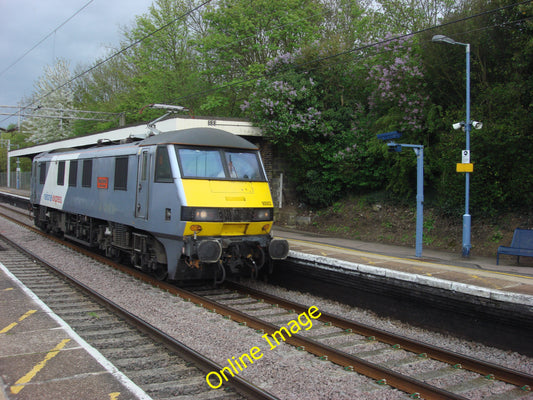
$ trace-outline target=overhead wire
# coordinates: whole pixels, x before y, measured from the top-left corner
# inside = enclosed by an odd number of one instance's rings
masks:
[[[170,26],[179,20],[184,18],[211,2],[213,0],[207,0],[194,8],[175,18],[166,24],[165,24],[119,50],[108,57],[98,62],[94,65],[86,70],[76,75],[67,81],[46,93],[23,107],[22,108],[27,108],[32,106],[56,91],[61,89],[86,74],[98,68],[112,59],[132,48],[147,39]],[[18,111],[1,120],[0,123],[1,123],[12,117],[17,115]]]
[[[526,0],[501,7],[495,9],[483,11],[476,14],[430,27],[407,33],[395,36],[340,52],[316,58],[297,65],[296,67],[300,68],[357,52],[359,52],[388,43],[434,30],[487,15],[529,3],[533,0]],[[97,63],[90,68],[78,74],[66,82],[53,89],[24,107],[29,107],[33,105],[54,92],[68,85],[77,79],[94,70],[114,58],[175,23],[203,7],[213,0],[207,0],[199,5],[133,42],[101,61]],[[178,101],[189,99],[248,83],[266,77],[271,76],[274,74],[262,73],[248,78],[187,95],[176,99]],[[0,121],[0,123],[17,114],[17,112]],[[245,37],[238,40],[248,39],[250,37]],[[282,25],[279,28],[287,25]],[[225,44],[223,47],[229,44]]]
[[[34,50],[42,43],[47,39],[54,34],[61,28],[92,3],[95,0],[90,0],[82,7],[44,37],[32,47],[24,53],[4,69],[0,71],[0,77],[24,58],[30,53]]]

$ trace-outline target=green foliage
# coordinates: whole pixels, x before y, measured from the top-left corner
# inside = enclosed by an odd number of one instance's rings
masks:
[[[241,84],[263,72],[265,64],[276,55],[292,51],[304,44],[319,38],[318,30],[321,6],[319,2],[314,0],[258,0],[251,2],[247,0],[222,0],[211,6],[203,15],[208,27],[206,35],[198,39],[201,61],[206,67],[203,71],[204,79],[213,85],[226,87],[222,92],[227,101],[214,103],[211,98],[204,108],[220,115],[235,114],[239,112],[238,105],[248,94],[249,84]]]
[[[389,154],[385,145],[376,139],[376,134],[398,129],[404,133],[401,142],[425,145],[425,200],[446,213],[460,214],[464,205],[465,176],[454,171],[465,145],[465,135],[450,126],[465,119],[465,47],[431,42],[431,35],[442,34],[471,45],[471,117],[484,123],[483,129],[471,132],[471,157],[475,166],[471,179],[471,213],[492,215],[505,209],[530,207],[533,201],[533,175],[530,167],[533,150],[533,21],[533,5],[529,3],[511,7],[511,0],[475,0],[470,2],[382,0],[368,4],[353,0],[221,0],[188,14],[201,0],[155,0],[149,10],[124,31],[124,45],[143,39],[140,43],[76,80],[73,89],[73,108],[125,113],[128,125],[160,116],[158,111],[137,112],[149,103],[179,104],[194,110],[198,114],[250,118],[275,146],[275,151],[288,161],[290,181],[295,183],[301,200],[318,208],[336,202],[339,198],[361,193],[370,196],[383,193],[399,202],[413,201],[416,188],[416,159],[412,151]],[[76,135],[117,127],[115,121],[108,123],[86,121],[69,124]],[[393,37],[440,24],[439,30],[397,40]]]
[[[26,141],[29,135],[27,134],[20,134],[16,131],[17,125],[11,124],[7,127],[7,131],[1,133],[2,144],[0,147],[0,172],[7,172],[7,141],[10,140],[10,150],[13,150],[27,146]],[[31,171],[31,160],[27,158],[21,158],[18,160],[20,166],[23,171]],[[17,159],[14,157],[10,157],[10,170],[15,172],[17,165]]]
[[[475,215],[491,215],[509,209],[528,207],[533,199],[532,184],[533,179],[530,168],[533,145],[530,134],[533,130],[532,105],[533,81],[526,69],[533,69],[532,23],[523,17],[532,16],[533,7],[529,4],[503,10],[496,13],[488,13],[479,18],[452,25],[438,32],[471,45],[471,119],[484,122],[482,130],[471,130],[471,159],[475,167],[470,179],[471,213]],[[460,151],[465,148],[465,135],[460,131],[454,131],[450,128],[453,123],[465,120],[465,64],[464,47],[432,43],[425,50],[425,65],[428,71],[428,91],[431,95],[432,111],[428,116],[428,133],[439,157],[429,158],[434,176],[430,183],[435,188],[439,206],[445,211],[454,212],[464,206],[464,194],[465,176],[455,172],[455,164],[460,162]],[[450,16],[449,20],[455,20],[467,15],[497,8],[508,3],[479,0],[469,4],[462,10]],[[490,25],[492,29],[476,29]],[[471,32],[468,36],[462,32]]]
[[[384,169],[380,162],[382,158],[382,151],[373,135],[364,125],[368,122],[360,104],[352,104],[361,93],[352,94],[332,93],[332,81],[349,83],[351,71],[339,65],[320,64],[311,70],[300,66],[308,64],[309,59],[313,60],[324,56],[324,49],[319,47],[313,48],[309,47],[303,51],[283,54],[267,63],[266,77],[258,81],[255,90],[241,107],[248,117],[261,127],[266,137],[287,155],[291,169],[290,173],[304,202],[316,207],[326,206],[353,190],[370,190],[379,188],[383,181]]]

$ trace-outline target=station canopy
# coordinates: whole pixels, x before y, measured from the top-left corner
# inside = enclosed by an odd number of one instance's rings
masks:
[[[77,148],[81,149],[98,145],[100,143],[118,142],[129,139],[137,139],[141,140],[150,136],[152,132],[148,127],[146,123],[135,126],[124,127],[99,133],[71,138],[10,151],[9,150],[8,157],[28,157],[32,158],[36,155],[45,152],[63,148]],[[183,117],[179,116],[163,120],[155,123],[156,130],[162,133],[170,131],[202,127],[209,127],[223,130],[238,136],[254,137],[260,137],[261,133],[260,129],[251,125],[250,121],[231,119],[197,118]]]

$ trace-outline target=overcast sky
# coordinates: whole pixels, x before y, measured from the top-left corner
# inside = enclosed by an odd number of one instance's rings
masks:
[[[69,60],[72,71],[77,65],[90,65],[98,58],[106,54],[109,48],[118,48],[122,38],[121,27],[130,27],[136,16],[147,13],[153,0],[0,0],[0,106],[14,106],[34,92],[33,85],[43,74],[45,65],[54,65],[57,58]],[[86,5],[86,7],[47,39],[13,66],[5,70],[20,57]],[[5,121],[6,116],[0,115],[0,127],[6,127],[10,123],[17,123],[16,117]],[[0,114],[13,110],[0,107]]]

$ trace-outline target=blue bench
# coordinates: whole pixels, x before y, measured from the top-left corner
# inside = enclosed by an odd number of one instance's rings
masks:
[[[517,255],[517,262],[519,263],[520,256],[524,256],[533,257],[533,229],[520,229],[515,229],[511,245],[510,247],[503,246],[499,246],[497,253],[497,266],[499,263],[499,254],[513,255]]]

